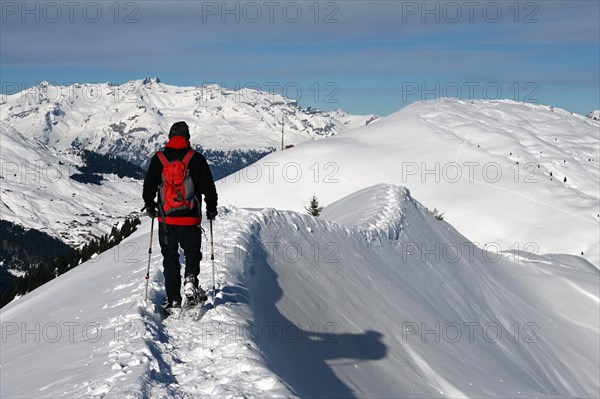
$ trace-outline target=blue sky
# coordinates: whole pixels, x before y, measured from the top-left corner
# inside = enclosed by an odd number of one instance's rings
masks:
[[[0,4],[0,80],[2,93],[13,93],[16,87],[28,87],[44,80],[59,84],[78,82],[122,82],[157,75],[164,83],[191,86],[212,82],[232,88],[249,85],[296,98],[303,105],[324,109],[341,108],[354,113],[389,114],[414,101],[446,95],[463,98],[506,98],[557,106],[582,114],[600,107],[600,1],[580,1],[251,1],[233,2],[189,1],[27,2],[3,0]]]

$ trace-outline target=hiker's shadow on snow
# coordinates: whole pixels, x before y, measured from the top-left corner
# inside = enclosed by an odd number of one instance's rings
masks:
[[[223,298],[225,302],[247,302],[255,312],[255,325],[251,326],[251,334],[266,358],[267,364],[278,376],[287,383],[296,395],[305,398],[315,397],[324,398],[354,398],[361,387],[351,388],[335,374],[331,366],[335,364],[340,374],[350,380],[352,376],[362,373],[359,362],[384,358],[387,352],[387,347],[383,342],[383,335],[377,331],[369,330],[359,333],[341,333],[335,320],[324,322],[315,314],[315,322],[308,326],[301,328],[282,314],[276,303],[283,297],[283,291],[279,284],[279,277],[274,269],[284,267],[299,267],[291,264],[270,264],[273,260],[269,258],[263,245],[259,242],[250,243],[254,252],[245,262],[247,289],[240,287],[223,287]]]
[[[217,306],[224,304],[237,304],[242,303],[246,304],[249,303],[249,293],[247,289],[243,287],[237,286],[233,286],[229,285],[217,290],[217,293],[220,294],[216,302]]]

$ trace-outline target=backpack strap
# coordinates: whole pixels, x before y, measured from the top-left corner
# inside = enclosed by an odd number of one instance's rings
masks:
[[[187,166],[189,162],[195,153],[195,150],[191,149],[189,151],[183,159],[182,162]],[[167,158],[165,156],[162,151],[158,151],[156,154],[161,162],[163,166],[167,165],[169,162]]]
[[[161,162],[163,166],[167,165],[169,162],[165,156],[162,151],[158,151],[156,154]]]
[[[189,162],[195,153],[195,150],[192,149],[191,148],[183,159],[182,162],[187,166]]]
[[[166,222],[166,217],[163,206],[160,199],[161,197],[159,193],[158,209],[161,216],[164,227],[164,241],[166,245],[168,242],[168,237],[169,231],[168,226]],[[169,162],[165,156],[162,151],[158,151],[156,154],[163,166],[163,167],[166,166]]]

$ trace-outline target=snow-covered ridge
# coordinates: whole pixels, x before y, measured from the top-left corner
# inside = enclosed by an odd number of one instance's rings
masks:
[[[314,192],[321,205],[328,205],[352,193],[379,182],[404,186],[429,209],[437,208],[448,221],[480,246],[492,245],[500,250],[525,249],[539,254],[557,252],[583,256],[596,265],[600,265],[599,206],[600,165],[598,157],[600,151],[599,122],[550,106],[528,104],[511,101],[460,101],[455,100],[415,103],[372,124],[317,143],[306,142],[291,150],[270,154],[251,167],[238,173],[238,179],[232,178],[220,183],[218,188],[223,200],[240,207],[269,207],[302,211]],[[300,178],[284,173],[289,165],[302,171]],[[257,170],[263,173],[245,185],[245,176],[255,176]]]
[[[35,137],[52,146],[69,147],[73,144],[96,152],[117,155],[143,166],[152,154],[164,145],[169,128],[175,121],[184,120],[189,124],[192,137],[192,144],[211,149],[228,150],[280,148],[281,144],[281,123],[284,119],[285,144],[297,144],[303,141],[325,137],[366,124],[376,119],[374,115],[357,116],[338,110],[328,112],[302,107],[294,100],[286,98],[274,91],[262,91],[246,88],[231,90],[213,84],[197,87],[181,87],[164,84],[157,78],[148,78],[115,85],[110,83],[94,84],[53,85],[46,82],[16,94],[4,96],[0,104],[2,120],[26,134]]]
[[[121,245],[141,249],[130,256],[115,258],[112,251],[72,270],[2,310],[2,321],[6,332],[2,355],[1,397],[78,397],[133,398],[194,397],[537,397],[577,396],[596,397],[598,393],[599,351],[598,273],[588,264],[571,264],[567,256],[558,261],[538,255],[533,263],[527,253],[494,259],[479,251],[456,253],[431,250],[455,242],[459,250],[471,243],[447,223],[436,219],[402,188],[378,184],[324,209],[330,220],[276,209],[255,210],[222,208],[215,224],[216,267],[219,292],[217,309],[210,309],[199,324],[173,319],[162,320],[143,304],[146,245],[150,228],[148,221]],[[376,237],[386,237],[392,224],[381,223],[377,209],[402,209],[397,239],[378,239],[376,244],[364,234],[366,228]],[[156,246],[152,259],[151,299],[160,303],[163,281],[159,271],[161,258]],[[202,262],[201,284],[206,288],[212,284],[209,263]],[[20,329],[40,322],[38,343],[33,332],[22,340]],[[56,340],[56,328],[64,334]]]

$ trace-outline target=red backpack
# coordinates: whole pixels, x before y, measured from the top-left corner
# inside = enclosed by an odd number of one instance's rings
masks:
[[[166,216],[175,211],[182,210],[192,210],[196,208],[195,186],[188,168],[188,163],[196,152],[191,148],[182,161],[178,160],[168,161],[161,150],[156,153],[163,166],[162,177],[162,182],[159,188],[159,197]]]

